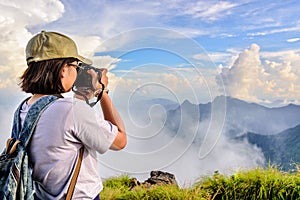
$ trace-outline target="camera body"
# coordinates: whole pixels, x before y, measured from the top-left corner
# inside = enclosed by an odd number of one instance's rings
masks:
[[[78,73],[77,76],[76,80],[74,84],[74,85],[77,89],[81,87],[82,88],[91,89],[93,92],[95,89],[92,82],[92,75],[87,72],[87,71],[91,69],[95,71],[96,72],[98,77],[97,78],[99,82],[100,83],[101,83],[102,71],[99,69],[90,65],[83,63],[82,64],[80,67],[81,68]]]

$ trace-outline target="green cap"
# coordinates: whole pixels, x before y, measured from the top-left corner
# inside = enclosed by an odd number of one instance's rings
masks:
[[[55,32],[50,32],[42,31],[42,32],[34,36],[28,43],[26,47],[26,56],[27,64],[34,62],[60,58],[75,58],[87,64],[91,65],[92,61],[84,57],[79,55],[78,52],[77,47],[74,41],[70,38],[62,34]]]

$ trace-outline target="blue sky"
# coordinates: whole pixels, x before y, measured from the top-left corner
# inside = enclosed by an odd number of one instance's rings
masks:
[[[131,134],[148,134],[142,131],[133,132],[142,128],[129,114],[138,112],[139,108],[130,111],[140,99],[165,98],[180,103],[187,100],[193,103],[205,103],[220,95],[227,95],[251,102],[272,106],[280,106],[292,103],[299,104],[300,90],[300,2],[296,0],[203,0],[199,1],[183,0],[158,1],[134,0],[125,1],[103,0],[76,1],[70,0],[32,0],[28,1],[12,0],[0,0],[0,114],[1,139],[0,146],[4,146],[5,138],[9,136],[11,117],[15,108],[24,97],[29,95],[21,92],[18,86],[18,78],[26,68],[24,50],[29,39],[42,30],[57,31],[68,35],[74,39],[78,45],[80,53],[92,59],[95,66],[108,68],[110,95],[117,107],[124,114],[125,120],[130,122],[127,130]],[[170,164],[171,169],[180,172],[187,161],[196,160],[195,155],[187,153],[183,141],[176,140],[176,145],[183,148],[165,149],[187,155],[180,158],[182,166]],[[125,152],[134,154],[137,148],[146,148],[151,153],[152,144],[146,145],[129,137],[129,146]],[[151,118],[151,114],[165,115],[159,106],[151,109],[138,119]],[[205,165],[207,170],[214,168],[216,159],[212,157],[211,162],[206,162],[195,168],[196,171]],[[135,160],[131,163],[125,163],[129,169],[135,170],[135,166],[143,168],[144,164]],[[114,157],[116,165],[111,168],[123,168],[118,159],[124,154]],[[163,155],[157,158],[151,154],[149,161],[153,165],[152,159],[164,162]],[[108,169],[101,169],[106,175],[114,175],[115,171]],[[248,157],[240,156],[239,164],[247,163]],[[168,135],[164,134],[161,141],[168,143]],[[230,160],[224,157],[218,166]],[[233,154],[240,151],[240,147],[231,152]],[[112,160],[109,153],[106,162]],[[152,129],[160,125],[160,120]],[[223,148],[219,154],[223,157]],[[163,166],[169,163],[157,163]],[[143,111],[148,108],[140,108]]]
[[[112,88],[126,85],[127,93],[133,90],[135,86],[148,82],[155,82],[160,79],[160,84],[170,87],[168,81],[178,82],[181,87],[171,89],[177,94],[181,102],[187,99],[195,103],[211,101],[217,95],[228,95],[249,101],[272,105],[272,102],[297,103],[300,89],[299,80],[299,68],[300,16],[299,12],[300,4],[297,0],[283,1],[279,0],[271,1],[248,0],[238,1],[191,1],[87,1],[83,2],[67,0],[51,0],[40,3],[33,1],[25,2],[11,1],[2,1],[0,5],[2,10],[1,18],[2,40],[2,61],[3,69],[0,73],[1,80],[0,89],[7,89],[16,85],[17,77],[25,66],[23,50],[30,37],[42,30],[48,30],[62,32],[72,37],[77,43],[82,54],[87,56],[94,60],[94,65],[110,68]],[[187,79],[190,85],[195,85],[192,89],[202,94],[193,99],[193,95],[182,92],[188,90],[187,85],[182,85]],[[138,81],[134,77],[141,69],[149,75]],[[152,70],[151,64],[165,66],[160,73]],[[6,54],[17,53],[18,60],[9,59]],[[184,77],[177,80],[171,74],[177,77],[184,72]],[[140,66],[148,66],[146,70]],[[199,82],[199,75],[203,80]],[[254,60],[258,61],[249,65]],[[4,48],[9,45],[10,49]]]
[[[146,65],[153,63],[164,65],[170,68],[187,67],[187,62],[180,62],[188,60],[188,64],[198,64],[202,59],[194,59],[203,54],[208,55],[212,61],[208,68],[215,66],[215,75],[210,72],[201,71],[206,82],[216,82],[210,84],[210,92],[215,94],[210,97],[201,97],[195,102],[208,101],[221,94],[222,88],[226,89],[225,94],[242,99],[259,103],[266,104],[278,100],[282,102],[296,102],[299,95],[299,82],[298,78],[299,68],[297,61],[299,61],[300,15],[298,11],[300,7],[300,3],[296,0],[282,1],[271,1],[246,0],[242,1],[99,1],[87,1],[83,4],[76,1],[60,1],[64,9],[55,20],[27,27],[30,33],[35,33],[42,29],[59,31],[83,38],[96,37],[97,42],[89,46],[93,51],[93,55],[101,56],[110,56],[114,63],[111,72],[118,76],[125,70],[133,69],[137,70],[137,66]],[[255,51],[249,47],[253,44],[258,46],[257,54],[259,61],[254,69],[250,69],[249,75],[242,77],[247,71],[246,66],[233,66],[237,58],[245,51]],[[175,46],[183,46],[180,41],[195,42],[199,47],[190,52],[188,47],[182,48],[180,52],[174,50]],[[225,85],[219,85],[215,78],[220,72],[225,80]],[[237,81],[241,81],[240,87],[244,87],[248,91],[240,92],[232,84]],[[152,34],[145,30],[150,27],[163,30],[161,34],[154,30]],[[244,54],[244,63],[248,63],[245,59],[253,59]],[[253,82],[244,83],[245,79],[253,79]],[[251,88],[250,84],[254,86],[259,85],[259,89]],[[274,64],[278,68],[276,73],[273,69]],[[95,65],[104,65],[100,61]],[[150,53],[149,47],[154,47]],[[81,48],[83,42],[78,43]],[[160,42],[165,44],[157,46]],[[253,71],[263,71],[263,73],[257,72]],[[173,47],[168,44],[175,44]],[[268,83],[267,87],[264,83]]]
[[[295,0],[283,1],[276,0],[276,1],[269,0],[263,1],[248,0],[244,1],[142,1],[86,1],[84,4],[71,1],[62,1],[65,7],[65,11],[61,18],[49,24],[35,27],[31,30],[38,31],[45,26],[51,29],[66,30],[63,32],[82,35],[96,35],[106,38],[127,30],[134,28],[147,27],[158,27],[174,29],[180,31],[196,40],[209,51],[224,51],[229,48],[244,48],[253,42],[258,43],[263,46],[264,50],[278,50],[290,48],[294,48],[296,44],[287,42],[288,39],[299,37],[298,33],[300,28],[299,21],[299,2]]]

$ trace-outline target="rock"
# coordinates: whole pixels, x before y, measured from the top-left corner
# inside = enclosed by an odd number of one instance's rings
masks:
[[[142,183],[139,182],[136,178],[132,178],[130,184],[130,190],[134,189],[136,187],[141,186],[145,188],[150,188],[151,186],[158,185],[173,185],[178,186],[177,182],[174,175],[170,173],[166,172],[158,171],[151,171],[150,176],[150,178],[149,178]]]
[[[141,184],[144,185],[146,187],[151,187],[153,185],[174,185],[178,186],[177,182],[174,175],[170,173],[166,172],[158,171],[151,171],[150,176],[149,180],[148,178],[144,183]]]

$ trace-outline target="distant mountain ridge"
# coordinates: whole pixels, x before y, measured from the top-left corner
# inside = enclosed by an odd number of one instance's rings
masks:
[[[169,111],[169,120],[176,120],[176,114],[188,113],[191,118],[197,117],[200,123],[205,120],[209,120],[211,116],[211,110],[212,106],[217,106],[221,107],[224,102],[226,103],[225,113],[225,124],[226,134],[229,134],[233,137],[244,134],[248,132],[252,132],[264,134],[269,135],[276,134],[285,130],[289,128],[297,126],[300,122],[300,106],[298,105],[291,104],[281,107],[271,108],[267,107],[254,103],[249,103],[245,101],[230,97],[226,96],[218,96],[211,102],[204,104],[193,104],[188,101],[184,101],[181,105],[179,105],[174,109]],[[196,113],[197,110],[200,113]]]
[[[238,141],[245,140],[252,145],[260,148],[267,162],[269,161],[280,166],[286,170],[291,169],[293,162],[300,163],[300,106],[298,105],[291,104],[281,107],[270,108],[255,103],[251,103],[231,97],[219,96],[211,102],[204,104],[194,104],[186,100],[182,104],[175,106],[173,104],[173,109],[168,110],[167,119],[165,125],[174,135],[180,135],[184,138],[188,137],[189,132],[187,130],[191,127],[197,125],[200,127],[198,133],[194,139],[194,143],[201,145],[204,137],[203,135],[205,130],[209,128],[212,114],[212,107],[220,108],[224,108],[224,110],[220,109],[221,112],[225,111],[224,120],[216,118],[221,121],[216,123],[220,123],[224,122],[224,125],[222,134],[232,141],[236,140]],[[215,111],[215,115],[220,115],[217,108]]]
[[[243,139],[247,139],[248,142],[259,147],[262,151],[265,157],[266,161],[270,161],[272,163],[282,167],[282,169],[287,170],[295,168],[295,163],[300,164],[300,124],[298,126],[288,129],[275,135],[263,135],[255,133],[248,133],[238,138],[239,140]]]

